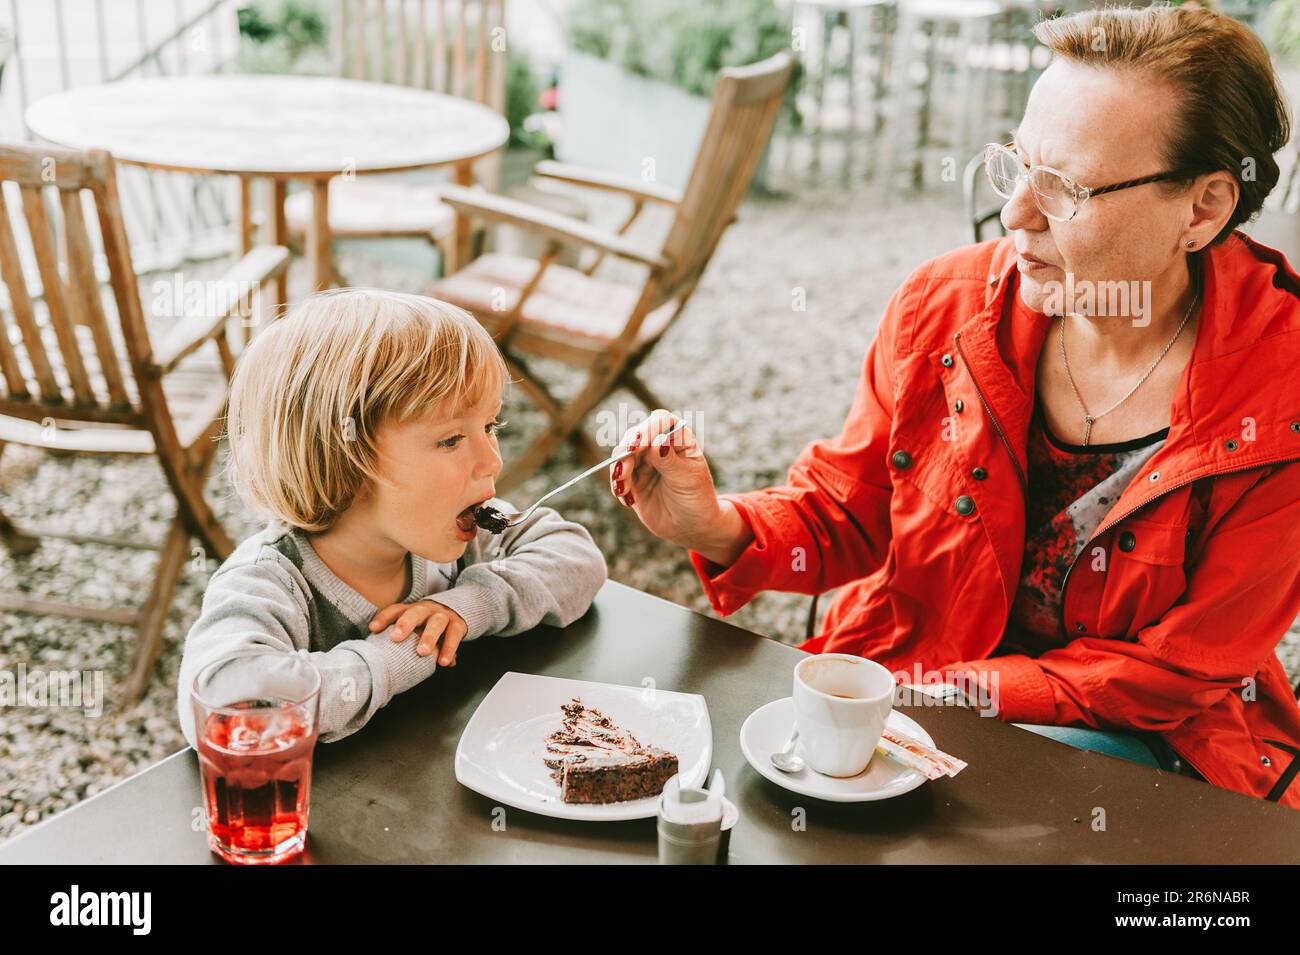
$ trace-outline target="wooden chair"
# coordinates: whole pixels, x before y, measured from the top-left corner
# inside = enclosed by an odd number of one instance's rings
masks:
[[[0,608],[35,613],[51,613],[137,627],[137,643],[126,696],[132,703],[143,693],[161,647],[162,629],[184,560],[191,556],[189,538],[196,535],[209,557],[224,561],[234,545],[202,495],[205,481],[216,452],[234,357],[226,332],[232,317],[251,307],[259,287],[287,267],[288,251],[280,246],[256,248],[213,284],[215,307],[157,321],[151,333],[133,268],[119,200],[114,163],[109,153],[0,144],[0,275],[8,291],[8,306],[0,311],[0,452],[9,442],[73,453],[156,455],[177,505],[151,589],[140,610],[93,608],[0,592]],[[149,550],[152,545],[106,536],[20,528],[0,513],[0,541],[15,557],[33,552],[42,536]],[[90,219],[96,224],[113,300],[105,309],[107,290],[97,282]],[[35,302],[23,269],[33,257],[43,295]]]
[[[564,441],[573,441],[584,458],[594,463],[606,456],[580,427],[584,417],[616,387],[625,387],[650,408],[667,407],[635,372],[687,303],[746,191],[770,134],[793,68],[793,58],[783,52],[758,64],[721,70],[708,123],[684,192],[549,161],[536,165],[537,176],[629,197],[633,212],[616,233],[514,200],[466,188],[447,187],[442,198],[459,213],[509,225],[542,236],[548,244],[539,260],[490,252],[428,289],[431,295],[468,309],[496,337],[512,374],[549,419],[548,427],[504,472],[496,487],[507,490],[533,474]],[[589,249],[645,267],[640,284],[621,284],[553,263],[564,244]],[[586,380],[573,399],[562,404],[528,368],[525,354],[556,359],[587,372]],[[674,219],[660,250],[644,250],[624,236],[647,202],[672,208]]]
[[[333,35],[335,72],[341,77],[416,87],[470,99],[504,113],[507,70],[506,53],[493,51],[493,43],[504,29],[504,0],[338,0]],[[369,175],[331,179],[328,193],[330,232],[336,238],[414,238],[427,240],[439,250],[443,262],[466,262],[469,249],[451,250],[455,213],[440,200],[440,185],[415,183],[391,176]],[[284,204],[286,224],[292,233],[303,235],[313,218],[313,196],[309,190],[289,195]],[[479,161],[479,182],[494,192],[499,186],[501,156],[497,152]],[[475,182],[474,164],[468,162],[455,167],[455,182],[466,186]]]

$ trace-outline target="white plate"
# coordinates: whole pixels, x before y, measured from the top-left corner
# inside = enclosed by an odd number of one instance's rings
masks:
[[[561,706],[575,697],[600,710],[644,744],[665,749],[677,755],[683,785],[698,786],[705,782],[712,756],[712,732],[706,704],[703,696],[643,687],[631,687],[511,672],[506,672],[479,705],[462,734],[455,755],[456,778],[461,784],[505,805],[554,817],[594,821],[613,821],[654,817],[657,813],[657,797],[607,804],[570,804],[562,801],[559,787],[543,760],[546,737],[562,726]]]
[[[792,698],[787,697],[766,704],[749,715],[740,731],[741,748],[750,765],[761,775],[780,786],[800,794],[832,802],[857,802],[887,799],[913,790],[926,781],[921,773],[904,767],[877,752],[862,773],[853,777],[839,778],[822,775],[806,767],[798,773],[783,773],[772,765],[770,756],[786,747],[793,729],[794,711]],[[934,747],[933,738],[915,721],[897,710],[892,710],[886,724],[893,729],[913,736]],[[801,746],[797,745],[795,750],[802,755]]]

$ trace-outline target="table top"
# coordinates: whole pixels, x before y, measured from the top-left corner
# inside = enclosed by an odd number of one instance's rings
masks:
[[[546,628],[507,638],[484,638],[462,648],[457,665],[394,699],[357,734],[316,749],[306,863],[654,863],[657,851],[655,820],[586,824],[506,809],[456,783],[453,763],[457,741],[474,710],[503,673],[511,670],[640,687],[649,676],[659,688],[703,694],[709,707],[713,733],[713,766],[721,768],[741,815],[730,844],[731,863],[1293,863],[1300,855],[1300,812],[1155,769],[1076,749],[969,710],[934,705],[902,707],[932,734],[938,746],[970,763],[957,777],[932,782],[882,803],[830,804],[795,795],[759,776],[745,761],[739,745],[739,726],[754,708],[790,693],[793,667],[801,652],[613,582],[606,584],[589,614],[563,631]],[[197,756],[188,748],[0,846],[0,863],[218,863],[206,846]],[[1094,827],[1103,809],[1105,829]]]
[[[466,99],[404,86],[325,77],[240,74],[150,78],[75,88],[40,100],[26,109],[25,122],[36,135],[50,142],[74,148],[107,148],[120,162],[185,172],[308,178],[335,175],[345,171],[381,172],[433,166],[480,157],[504,145],[510,131],[504,118],[489,108]]]

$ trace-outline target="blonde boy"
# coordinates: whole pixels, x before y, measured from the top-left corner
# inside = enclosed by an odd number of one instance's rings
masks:
[[[255,699],[275,657],[248,658],[259,651],[306,655],[320,672],[320,740],[330,742],[355,732],[395,695],[428,678],[438,666],[454,666],[459,643],[487,634],[515,634],[542,624],[564,627],[586,612],[607,574],[604,560],[585,529],[544,508],[498,537],[474,527],[473,508],[490,500],[503,511],[515,510],[493,497],[501,466],[496,434],[507,370],[490,336],[467,312],[427,297],[367,289],[345,289],[311,296],[255,339],[235,370],[228,416],[231,479],[240,496],[271,523],[242,544],[210,579],[200,615],[186,639],[178,687],[178,712],[185,737],[196,742],[190,692],[195,676],[208,662],[227,660],[212,677],[223,694],[245,690]],[[423,627],[418,643],[406,639]]]

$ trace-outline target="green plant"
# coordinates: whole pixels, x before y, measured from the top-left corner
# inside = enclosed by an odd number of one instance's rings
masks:
[[[241,39],[247,41],[241,45],[241,65],[245,70],[259,72],[292,72],[307,54],[322,56],[326,51],[326,17],[319,0],[285,0],[274,2],[264,1],[240,8],[237,13]]]
[[[536,137],[525,129],[525,120],[537,110],[540,89],[527,58],[512,51],[508,54],[505,116],[510,129],[509,146],[536,146]]]
[[[574,49],[614,62],[629,72],[675,85],[693,94],[710,96],[717,72],[722,67],[756,62],[790,46],[790,24],[771,0],[577,0],[568,17],[568,35]]]
[[[1300,0],[1275,0],[1268,12],[1265,24],[1264,34],[1270,48],[1281,57],[1293,63],[1300,63]]]
[[[237,12],[238,23],[241,37],[255,43],[262,44],[271,41],[275,35],[276,28],[259,6],[240,8]]]

